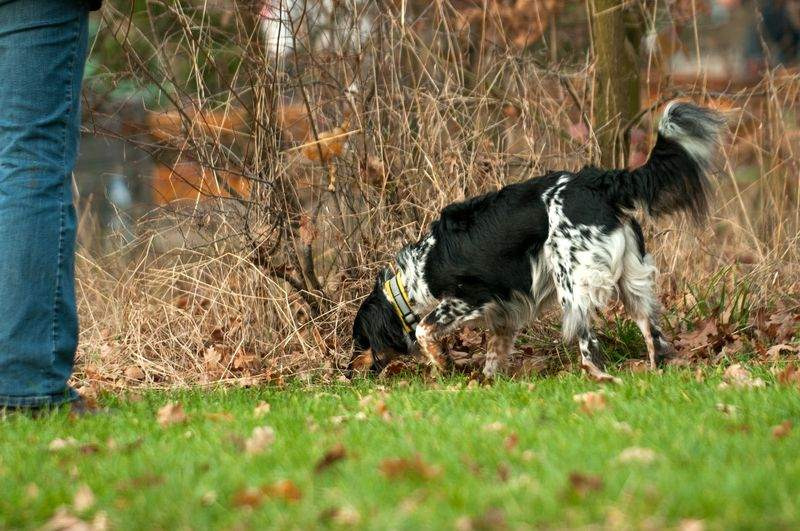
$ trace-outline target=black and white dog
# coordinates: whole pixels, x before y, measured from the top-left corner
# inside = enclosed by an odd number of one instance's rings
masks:
[[[646,253],[642,230],[633,215],[638,207],[652,217],[686,211],[699,220],[707,211],[708,175],[725,121],[714,111],[687,103],[673,102],[666,107],[659,124],[657,141],[646,164],[634,170],[607,170],[589,166],[576,173],[561,171],[507,186],[498,191],[447,206],[419,243],[405,246],[396,256],[395,274],[384,268],[356,316],[353,329],[354,359],[378,372],[395,356],[409,354],[418,346],[436,370],[443,365],[441,338],[467,323],[484,326],[490,331],[484,373],[490,379],[512,350],[517,331],[531,321],[552,300],[558,300],[563,310],[563,339],[578,340],[582,367],[596,380],[614,380],[604,371],[598,342],[592,329],[592,317],[617,293],[644,336],[652,367],[672,353],[672,347],[659,328],[661,305],[654,291],[656,269],[650,255]]]

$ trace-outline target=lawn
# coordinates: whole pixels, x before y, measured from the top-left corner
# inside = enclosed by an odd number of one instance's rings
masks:
[[[351,386],[197,390],[146,393],[127,397],[104,396],[101,403],[113,409],[112,414],[72,419],[63,411],[35,418],[12,413],[0,423],[0,528],[34,528],[46,523],[60,510],[61,522],[78,519],[109,528],[296,528],[350,526],[377,529],[520,527],[640,526],[673,527],[705,524],[707,528],[798,527],[800,521],[800,431],[784,421],[800,424],[800,394],[796,388],[779,385],[768,371],[754,371],[767,382],[763,388],[720,388],[722,369],[711,369],[700,377],[688,369],[672,369],[663,374],[625,374],[622,385],[602,388],[575,374],[528,381],[500,381],[491,387],[466,387],[464,379],[447,379],[438,383],[357,381]],[[162,412],[160,425],[157,413],[167,403],[181,404],[183,411]],[[585,395],[587,403],[578,403],[573,395],[602,390],[603,396]]]

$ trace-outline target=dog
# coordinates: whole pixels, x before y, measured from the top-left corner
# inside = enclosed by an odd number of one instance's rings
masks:
[[[599,344],[591,325],[594,316],[617,294],[644,336],[650,364],[653,369],[675,352],[659,326],[662,307],[654,291],[657,270],[645,247],[643,232],[635,216],[637,209],[654,218],[675,213],[687,213],[700,222],[707,211],[710,173],[725,121],[717,112],[689,103],[672,101],[666,106],[658,126],[658,137],[645,165],[632,170],[604,169],[588,166],[577,172],[558,171],[510,185],[493,192],[445,207],[426,235],[416,243],[403,247],[396,256],[394,271],[382,269],[370,294],[364,299],[354,319],[352,368],[356,365],[380,372],[394,357],[422,351],[436,373],[444,367],[441,339],[466,324],[486,327],[488,339],[483,376],[491,380],[513,349],[516,334],[554,300],[563,308],[563,340],[578,342],[583,370],[597,381],[618,381],[605,371]]]

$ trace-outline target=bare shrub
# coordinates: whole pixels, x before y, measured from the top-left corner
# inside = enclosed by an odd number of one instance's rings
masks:
[[[124,80],[157,91],[160,107],[125,134],[129,143],[149,153],[168,169],[160,196],[173,195],[141,221],[137,240],[109,257],[81,253],[78,266],[82,321],[79,380],[118,386],[270,381],[297,374],[331,379],[349,350],[349,325],[360,298],[370,289],[377,269],[389,262],[401,244],[418,239],[443,205],[554,169],[574,170],[599,159],[592,123],[593,66],[589,54],[554,60],[547,50],[521,52],[519,34],[503,38],[503,12],[487,10],[493,21],[489,42],[476,33],[476,4],[470,7],[468,24],[448,2],[297,1],[280,14],[254,2],[151,2],[131,12],[127,2],[106,2],[103,39],[118,47],[119,71],[106,73],[110,88]],[[752,304],[764,304],[797,291],[800,220],[796,128],[789,110],[797,104],[798,77],[775,73],[754,88],[737,93],[714,93],[698,85],[690,90],[664,84],[638,118],[644,152],[650,143],[659,104],[679,94],[731,109],[732,141],[726,145],[710,222],[699,228],[679,219],[647,225],[648,241],[661,266],[664,293],[671,304],[683,299],[686,283],[702,283],[726,267],[725,283],[750,283]],[[529,335],[551,345],[557,337],[546,318]],[[753,166],[753,179],[745,184],[733,174],[744,161]],[[537,18],[536,39],[554,29]],[[557,10],[554,2],[541,3],[550,21]]]

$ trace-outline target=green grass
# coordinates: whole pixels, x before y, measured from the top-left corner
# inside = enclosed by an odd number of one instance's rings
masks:
[[[788,419],[800,425],[800,396],[797,390],[779,386],[766,373],[767,388],[750,390],[718,389],[719,375],[713,372],[701,383],[687,370],[626,376],[623,385],[606,389],[608,408],[591,415],[581,412],[572,395],[599,387],[575,374],[527,382],[503,381],[490,388],[464,389],[463,380],[448,380],[433,387],[420,382],[387,385],[385,400],[391,418],[385,421],[372,406],[360,406],[362,396],[381,392],[375,382],[358,382],[353,386],[205,391],[151,392],[134,401],[108,396],[102,401],[116,411],[109,415],[71,420],[63,411],[35,419],[14,413],[0,423],[0,528],[31,528],[46,523],[60,505],[71,507],[78,485],[87,484],[95,495],[95,504],[81,515],[88,522],[100,510],[114,529],[241,527],[309,528],[339,525],[325,515],[333,508],[349,507],[359,514],[361,527],[379,529],[453,528],[460,519],[501,512],[508,526],[574,527],[588,524],[678,526],[683,518],[703,519],[709,528],[797,527],[800,523],[800,427],[779,439],[772,436],[772,427]],[[259,508],[234,507],[235,492],[284,479],[293,480],[304,496],[297,502],[267,498]],[[380,470],[383,459],[415,456],[441,471],[431,479],[412,474],[389,479]],[[277,441],[262,454],[249,456],[240,448],[255,426],[273,426]],[[189,417],[187,423],[160,428],[154,413],[169,400],[182,403]],[[320,457],[338,441],[346,447],[348,456],[318,474],[313,470]],[[659,457],[649,463],[620,463],[619,453],[631,446],[653,449]],[[600,489],[577,492],[568,479],[572,472],[601,477]],[[79,446],[58,451],[47,449],[53,438],[76,438]],[[252,411],[260,399],[270,402],[272,411],[259,420]],[[208,413],[229,412],[231,420],[208,418]],[[733,415],[718,410],[718,402],[735,406]],[[509,449],[504,441],[515,432],[519,444]]]

